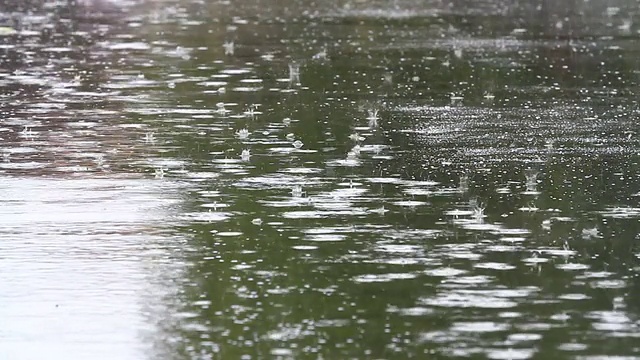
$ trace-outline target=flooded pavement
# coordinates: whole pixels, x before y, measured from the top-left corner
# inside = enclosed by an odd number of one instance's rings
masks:
[[[640,358],[639,133],[637,96],[640,70],[636,3],[621,1],[574,1],[569,4],[487,1],[476,2],[338,1],[312,5],[301,2],[87,1],[6,4],[0,11],[0,282],[0,358],[39,359],[44,350],[50,359],[394,359],[415,358],[566,359]]]

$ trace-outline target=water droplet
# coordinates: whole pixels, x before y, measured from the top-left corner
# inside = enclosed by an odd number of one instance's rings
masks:
[[[290,85],[297,85],[299,86],[301,84],[300,79],[300,66],[297,62],[292,62],[288,64],[289,70],[289,81]]]
[[[236,132],[236,136],[240,139],[247,139],[249,136],[249,130],[246,128],[242,128],[244,129],[239,130]]]
[[[314,55],[313,55],[312,59],[314,60],[318,60],[323,61],[327,59],[327,50],[325,46],[322,50]]]
[[[379,120],[378,114],[379,110],[377,109],[371,109],[369,110],[368,111],[368,118],[367,116],[368,124],[369,128],[376,128],[378,125],[378,118]]]
[[[160,166],[155,169],[155,178],[160,179],[162,179],[163,178],[165,173],[165,169],[161,166]]]
[[[299,185],[295,185],[292,189],[291,191],[292,197],[297,198],[302,197],[303,193],[302,187]]]
[[[145,134],[144,141],[145,143],[150,144],[155,144],[155,136],[153,132],[148,132]]]
[[[224,53],[225,55],[229,55],[230,56],[234,55],[235,47],[235,45],[233,41],[227,41],[223,43]]]
[[[246,162],[250,160],[250,155],[251,157],[250,150],[248,149],[243,149],[241,155],[241,160]]]
[[[365,138],[361,136],[356,132],[356,133],[351,134],[349,137],[349,139],[356,142],[360,142],[365,140]]]

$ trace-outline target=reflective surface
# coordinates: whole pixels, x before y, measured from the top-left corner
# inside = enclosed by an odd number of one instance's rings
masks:
[[[23,359],[49,358],[160,359],[307,359],[464,357],[498,359],[640,357],[638,206],[640,190],[637,90],[639,68],[635,3],[620,1],[547,3],[368,1],[302,2],[86,1],[5,4],[0,16],[0,203],[0,357]]]

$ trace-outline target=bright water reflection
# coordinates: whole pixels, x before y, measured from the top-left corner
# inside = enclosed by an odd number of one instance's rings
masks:
[[[3,358],[35,359],[43,357],[44,351],[52,358],[139,359],[152,350],[147,339],[155,338],[160,330],[153,324],[158,316],[164,316],[166,309],[163,298],[175,296],[166,287],[167,282],[179,281],[187,246],[164,225],[180,201],[175,185],[148,180],[120,179],[41,179],[25,177],[4,177],[0,180],[3,205],[0,211],[0,265],[1,303],[0,316],[3,320],[0,353]]]
[[[11,324],[0,335],[0,355],[35,359],[34,342],[48,348],[52,357],[65,358],[71,350],[81,358],[159,358],[176,359],[473,357],[493,359],[639,357],[638,280],[638,150],[635,92],[639,68],[633,5],[623,1],[507,6],[496,0],[449,5],[408,1],[338,2],[312,5],[301,2],[92,1],[73,8],[57,2],[31,13],[19,9],[0,14],[1,96],[0,148],[2,292],[0,315]]]

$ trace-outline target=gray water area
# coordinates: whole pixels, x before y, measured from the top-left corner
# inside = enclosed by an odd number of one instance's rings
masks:
[[[398,359],[421,358],[521,359],[640,359],[640,216],[639,115],[640,53],[637,3],[629,1],[390,1],[335,0],[317,3],[301,1],[81,0],[67,1],[0,2],[0,359]]]

